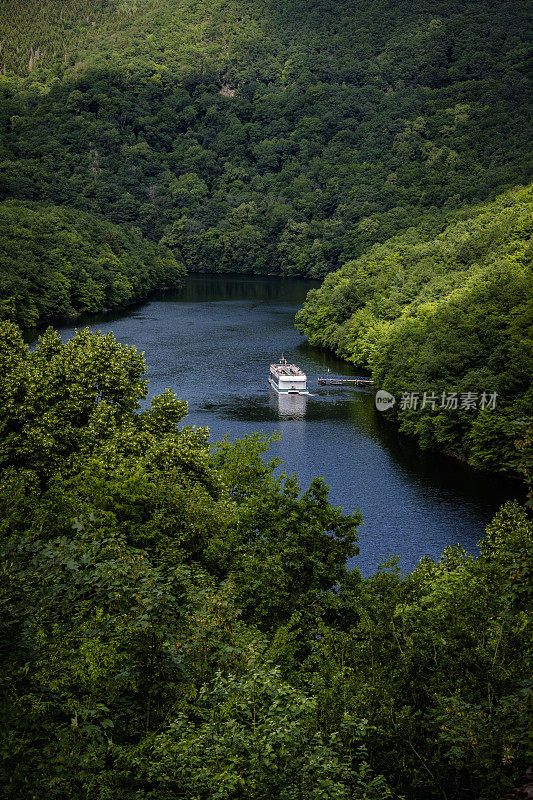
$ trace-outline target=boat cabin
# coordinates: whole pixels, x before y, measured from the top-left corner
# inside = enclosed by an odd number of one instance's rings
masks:
[[[279,393],[308,394],[307,385],[307,378],[304,372],[298,366],[288,363],[286,359],[282,357],[279,363],[270,365],[270,370],[269,381],[272,387]]]

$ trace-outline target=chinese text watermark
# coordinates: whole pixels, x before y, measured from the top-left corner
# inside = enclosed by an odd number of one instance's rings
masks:
[[[456,411],[495,410],[498,396],[496,392],[444,392],[437,393],[432,391],[417,392],[402,392],[398,402],[398,409],[403,410],[439,410]],[[396,404],[397,398],[384,390],[380,390],[376,393],[375,402],[376,408],[381,411],[388,410]]]

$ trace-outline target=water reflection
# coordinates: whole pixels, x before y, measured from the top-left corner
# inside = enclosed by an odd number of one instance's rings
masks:
[[[275,391],[271,389],[270,394],[269,404],[272,409],[276,411],[280,419],[287,419],[304,420],[306,413],[308,396],[297,394],[279,394]]]

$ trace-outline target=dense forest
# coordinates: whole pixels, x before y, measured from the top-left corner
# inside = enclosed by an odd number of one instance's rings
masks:
[[[313,344],[325,346],[360,367],[371,370],[376,382],[400,400],[404,396],[419,398],[415,408],[411,402],[397,403],[389,413],[399,418],[401,431],[417,436],[423,447],[444,449],[462,455],[480,467],[517,473],[524,468],[523,452],[516,449],[516,441],[524,439],[533,401],[533,312],[532,187],[513,190],[489,204],[463,211],[461,220],[444,228],[435,238],[428,238],[427,232],[415,228],[373,248],[327,277],[319,289],[311,291],[304,307],[297,315],[298,325]],[[481,409],[477,401],[473,407],[455,410],[441,398],[454,392],[458,400],[470,391],[478,402],[483,395],[497,394],[495,407]],[[422,408],[424,395],[434,398]]]
[[[81,314],[97,313],[107,308],[119,308],[146,299],[155,288],[179,285],[185,273],[168,248],[146,241],[136,229],[125,230],[104,221],[99,217],[65,208],[24,201],[10,201],[0,203],[0,317],[10,317],[26,329],[54,317],[74,318]]]
[[[366,581],[344,564],[355,553],[360,515],[346,516],[329,504],[327,487],[318,478],[302,490],[294,478],[274,476],[274,465],[261,458],[269,443],[258,436],[209,448],[207,429],[176,428],[187,407],[168,391],[139,412],[139,400],[147,395],[143,356],[105,336],[82,331],[66,343],[50,328],[31,352],[13,322],[0,323],[2,462],[0,494],[3,569],[0,587],[2,760],[0,777],[4,798],[133,798],[356,800],[500,799],[527,764],[531,695],[531,654],[527,610],[531,602],[532,523],[516,502],[504,506],[488,529],[477,561],[458,548],[448,548],[438,564],[426,558],[406,577],[391,562]]]
[[[321,277],[381,241],[425,219],[430,227],[456,209],[528,180],[529,83],[526,70],[528,3],[454,2],[314,2],[251,0],[244,2],[95,2],[39,3],[36,15],[23,0],[7,0],[1,8],[3,29],[0,136],[1,196],[43,201],[100,214],[115,223],[137,226],[147,238],[168,244],[188,270],[299,274]]]
[[[450,451],[481,467],[533,479],[531,201],[529,144],[531,88],[527,70],[532,10],[527,0],[371,0],[38,0],[4,0],[0,5],[0,746],[0,785],[7,800],[132,800],[502,800],[531,762],[531,578],[533,527],[529,511],[515,502],[504,505],[487,529],[477,559],[455,546],[404,575],[394,559],[365,580],[345,562],[357,554],[358,513],[349,517],[328,502],[328,488],[320,478],[303,488],[268,459],[269,442],[259,435],[236,442],[210,443],[208,430],[183,426],[188,405],[168,391],[141,406],[148,393],[143,356],[127,345],[83,329],[66,343],[49,327],[33,349],[24,344],[24,330],[51,320],[128,306],[162,287],[179,285],[186,271],[308,276],[325,280],[309,297],[296,322],[310,340],[370,372],[378,384],[399,398],[388,414],[425,447]],[[497,394],[495,408],[441,409],[441,394]],[[416,412],[400,405],[405,392],[420,395]],[[424,392],[437,402],[421,408]]]

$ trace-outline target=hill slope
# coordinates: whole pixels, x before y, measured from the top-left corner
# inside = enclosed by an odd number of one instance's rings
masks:
[[[80,314],[100,312],[105,308],[119,308],[146,299],[150,292],[163,285],[179,285],[185,271],[166,248],[147,241],[137,231],[120,228],[92,215],[54,206],[18,201],[6,201],[0,205],[0,318],[12,318],[25,327],[33,326],[54,318],[74,318]]]
[[[514,424],[530,413],[532,396],[533,354],[532,191],[531,187],[511,191],[491,203],[471,210],[432,239],[415,229],[374,248],[326,278],[320,289],[312,290],[297,317],[299,327],[313,344],[327,347],[360,367],[371,369],[376,381],[400,400],[402,393],[418,393],[419,407],[396,409],[403,431],[417,436],[423,446],[453,450],[481,466],[497,469],[513,469],[514,441],[520,436],[521,426]],[[477,393],[476,409],[442,408],[442,393]],[[479,410],[482,393],[498,395],[496,410]],[[422,408],[424,392],[436,394],[436,405]]]
[[[444,214],[531,179],[528,155],[529,95],[526,62],[529,3],[517,0],[505,4],[452,2],[441,0],[415,5],[409,2],[274,2],[270,0],[103,2],[40,3],[34,15],[21,0],[3,3],[4,30],[1,137],[2,196],[65,204],[138,226],[149,239],[166,241],[190,270],[304,274],[320,277],[421,219],[439,224]]]

